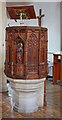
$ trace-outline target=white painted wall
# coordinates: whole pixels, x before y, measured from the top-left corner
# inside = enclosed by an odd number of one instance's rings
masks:
[[[6,18],[7,20],[6,11],[6,3],[4,2],[0,2],[0,92],[3,91],[7,91],[6,82],[6,80],[4,72],[4,68],[5,54],[5,35],[6,21],[7,23]]]
[[[45,15],[44,19],[43,17],[42,20],[42,25],[43,27],[47,27],[48,29],[48,51],[53,52],[61,51],[60,50],[60,2],[36,2],[38,3],[35,2],[30,4],[33,5],[34,3],[35,13],[36,11],[36,16],[38,16],[40,7],[42,9],[42,13],[46,14]],[[38,26],[38,20],[37,19],[35,20],[28,20],[26,21],[25,19],[24,24],[25,25],[33,26],[31,25],[36,26]],[[17,24],[14,20],[8,20],[8,22],[10,26],[15,25],[20,25],[20,21],[18,20]],[[49,55],[49,60],[53,61],[51,60],[53,60],[51,55]],[[20,2],[19,5],[21,4]]]
[[[2,3],[0,1],[0,91],[2,91]]]
[[[61,52],[62,50],[62,1],[60,4],[60,21],[61,33]]]
[[[49,28],[48,29],[48,51],[53,52],[61,51],[60,50],[60,3],[58,2],[46,2],[48,3],[44,2],[42,3],[36,4],[36,8],[38,8],[38,9],[41,8],[42,8],[42,10],[45,15],[45,16],[42,20],[42,26]],[[53,55],[49,55],[49,60],[53,61],[52,56],[53,58]],[[35,10],[38,11],[37,9]]]
[[[0,1],[0,92],[2,92],[2,3]],[[2,108],[1,106],[0,109],[0,119],[2,119]],[[1,94],[0,93],[0,103],[2,107],[2,98]]]

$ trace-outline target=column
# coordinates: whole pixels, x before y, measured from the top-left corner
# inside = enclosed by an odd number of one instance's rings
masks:
[[[1,17],[2,21],[2,92],[6,92],[7,90],[7,81],[6,77],[4,73],[4,68],[5,54],[5,35],[6,23],[7,19],[6,12],[6,2],[2,2],[2,19]]]
[[[2,92],[2,2],[0,2],[0,29],[1,27],[0,32],[0,92]]]

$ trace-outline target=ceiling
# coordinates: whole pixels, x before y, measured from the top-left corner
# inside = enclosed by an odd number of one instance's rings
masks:
[[[10,5],[14,4],[12,5],[14,5],[18,4],[19,5],[18,3],[20,3],[24,5],[29,4],[35,2],[61,2],[62,0],[7,0],[5,1]],[[10,3],[10,4],[9,4],[9,3]]]
[[[6,2],[6,6],[16,6],[16,5],[20,6],[25,5],[33,5],[33,2]]]

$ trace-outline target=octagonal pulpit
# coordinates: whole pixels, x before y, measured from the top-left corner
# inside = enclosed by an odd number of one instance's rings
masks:
[[[33,26],[17,26],[7,27],[6,30],[6,51],[5,62],[5,66],[4,71],[6,76],[10,83],[10,85],[12,89],[12,95],[13,109],[17,111],[17,112],[24,113],[29,113],[34,112],[38,110],[38,107],[42,107],[45,105],[46,101],[46,79],[48,67],[47,66],[47,32],[47,28],[42,28],[41,25],[41,18],[45,15],[42,15],[41,10],[40,8],[39,11],[39,16],[36,17],[35,10],[34,11],[34,6],[13,6],[11,7],[7,7],[7,10],[9,14],[10,18],[15,20],[16,23],[17,19],[36,19],[37,17],[38,21],[39,27]],[[24,22],[20,22],[21,25]]]
[[[14,110],[15,110],[22,113],[30,113],[36,111],[37,111],[38,107],[42,107],[45,103],[46,89],[46,84],[47,68],[47,28],[28,26],[15,26],[11,27],[7,27],[6,30],[6,49],[5,66],[4,71],[7,78],[10,82],[10,85],[12,89],[12,96],[13,106]]]
[[[46,77],[47,71],[47,30],[46,28],[34,27],[22,26],[18,26],[20,27],[7,27],[6,30],[6,53],[5,68],[5,72],[6,76],[17,79],[38,79]]]
[[[36,111],[38,108],[39,107],[43,106],[45,101],[46,88],[46,84],[47,68],[47,28],[28,26],[15,26],[11,27],[7,27],[6,30],[6,49],[5,66],[4,71],[7,78],[10,82],[10,84],[13,90],[12,94],[12,98],[14,103],[14,109],[18,111],[18,112],[25,113],[30,113]]]

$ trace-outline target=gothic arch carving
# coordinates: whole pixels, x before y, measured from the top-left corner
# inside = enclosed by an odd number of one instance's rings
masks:
[[[16,40],[16,63],[19,64],[23,64],[24,60],[24,42],[18,35],[18,38]]]
[[[32,33],[29,37],[28,41],[27,42],[28,48],[27,46],[28,52],[28,63],[31,64],[29,63],[34,64],[38,62],[38,39],[36,35]]]

